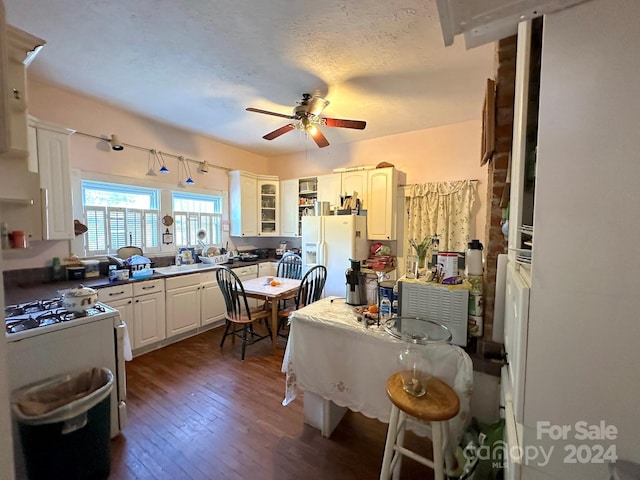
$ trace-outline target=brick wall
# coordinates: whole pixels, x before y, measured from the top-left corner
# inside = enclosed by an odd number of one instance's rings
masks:
[[[495,152],[492,159],[488,164],[487,193],[487,214],[485,235],[486,243],[484,251],[485,259],[484,294],[484,339],[491,339],[493,322],[497,258],[498,254],[505,253],[507,245],[501,230],[502,213],[501,202],[505,188],[510,153],[512,144],[513,112],[515,81],[516,35],[497,42],[496,51],[496,113],[495,138]]]

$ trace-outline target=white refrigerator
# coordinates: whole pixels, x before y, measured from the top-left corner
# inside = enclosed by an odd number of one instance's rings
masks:
[[[339,215],[335,216],[310,216],[302,218],[302,258],[305,271],[314,265],[324,265],[327,269],[327,279],[324,291],[326,296],[345,296],[346,281],[345,272],[350,266],[350,259],[365,260],[368,256],[369,245],[366,232],[366,217],[357,215]]]

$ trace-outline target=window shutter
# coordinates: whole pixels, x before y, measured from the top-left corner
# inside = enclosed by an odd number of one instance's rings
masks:
[[[159,251],[160,247],[159,236],[159,215],[157,211],[150,210],[146,210],[143,212],[144,218],[144,251],[146,252]]]
[[[142,211],[135,209],[126,209],[126,233],[127,245],[142,247],[144,246],[142,228],[143,226],[142,221],[143,215]]]
[[[174,211],[174,228],[175,242],[176,246],[188,246],[188,214],[185,212],[178,212]]]
[[[94,207],[85,207],[85,219],[87,223],[88,231],[84,236],[85,248],[87,255],[95,255],[108,253],[107,228],[107,224],[106,220],[107,216],[107,212],[105,207]]]
[[[128,245],[126,226],[126,209],[122,208],[107,208],[108,218],[109,250],[114,251]]]

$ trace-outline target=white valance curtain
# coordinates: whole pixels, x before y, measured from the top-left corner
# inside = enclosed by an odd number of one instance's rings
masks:
[[[440,240],[439,251],[465,251],[470,237],[471,212],[477,193],[477,180],[462,180],[455,181],[408,185],[405,189],[408,221],[407,226],[407,239],[414,239],[418,244],[425,238],[437,233]]]

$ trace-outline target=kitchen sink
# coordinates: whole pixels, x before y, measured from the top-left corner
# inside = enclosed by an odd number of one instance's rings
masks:
[[[165,267],[158,267],[154,268],[154,272],[159,274],[166,275],[173,275],[191,273],[202,271],[209,270],[216,268],[216,264],[195,263],[197,264],[173,265]]]

